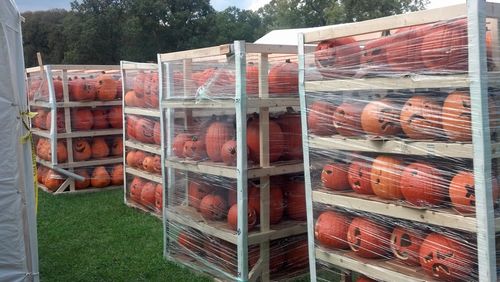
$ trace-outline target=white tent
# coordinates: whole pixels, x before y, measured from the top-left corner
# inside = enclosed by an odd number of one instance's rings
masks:
[[[25,143],[20,142],[21,138],[28,132],[22,123],[28,121],[23,113],[27,110],[27,98],[25,94],[24,67],[21,31],[21,16],[12,0],[0,0],[0,156],[0,281],[39,281],[35,209],[31,146],[29,142]]]

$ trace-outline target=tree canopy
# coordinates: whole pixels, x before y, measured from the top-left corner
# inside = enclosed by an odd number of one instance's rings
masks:
[[[26,12],[22,14],[26,20],[23,26],[23,36],[26,66],[36,66],[36,52],[41,52],[44,57],[44,62],[50,64],[66,63],[71,64],[117,64],[120,60],[143,61],[156,61],[156,54],[166,52],[211,46],[239,40],[254,41],[270,31],[276,29],[307,27],[358,21],[410,11],[423,9],[429,0],[273,0],[256,11],[246,10],[230,7],[222,11],[215,11],[208,0],[74,0],[69,11],[59,9],[44,11]]]

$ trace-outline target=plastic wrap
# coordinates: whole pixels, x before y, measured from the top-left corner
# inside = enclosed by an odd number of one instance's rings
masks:
[[[166,167],[169,179],[165,205],[166,218],[167,258],[218,278],[231,281],[253,279],[259,280],[292,278],[307,273],[306,209],[302,159],[302,141],[299,105],[296,54],[284,55],[269,54],[259,66],[259,55],[255,53],[234,54],[230,52],[216,56],[204,57],[204,49],[186,51],[201,54],[185,60],[176,59],[176,54],[165,54],[174,59],[162,61],[163,110],[166,117],[164,124],[166,135]],[[247,216],[248,232],[237,227],[240,216]],[[243,99],[248,106],[242,112],[239,108]],[[247,133],[244,141],[239,139],[243,130]],[[274,50],[279,50],[278,46],[262,46]],[[248,254],[248,259],[243,258],[244,248]],[[238,196],[238,189],[243,190],[243,197]],[[235,45],[230,45],[231,49],[236,53]],[[223,46],[211,50],[223,50]],[[240,144],[246,144],[246,148],[240,148]]]
[[[43,72],[38,68],[28,69],[27,86],[28,101],[31,111],[36,113],[31,122],[31,126],[34,137],[35,152],[39,166],[37,170],[40,187],[46,191],[53,192],[97,191],[102,188],[114,188],[123,186],[123,117],[121,101],[122,93],[121,79],[115,66],[96,66],[92,67],[80,66],[64,66],[50,65],[42,68]],[[84,179],[78,179],[74,176],[79,176]]]
[[[478,167],[484,167],[481,158],[474,168],[477,144],[482,144],[481,137],[474,135],[481,126],[473,104],[480,100],[471,96],[468,52],[467,19],[459,18],[427,24],[316,42],[316,50],[304,55],[308,161],[310,165],[310,184],[312,191],[314,234],[314,251],[316,255],[317,280],[328,281],[348,271],[360,272],[376,280],[359,279],[355,281],[479,281],[478,252],[477,233],[486,234],[486,230],[476,229],[476,187],[484,188],[485,183],[491,183],[492,194],[487,197],[494,209],[490,212],[498,218],[498,166],[494,149],[484,162],[491,166],[492,175],[480,175],[486,179],[475,183]],[[498,87],[496,79],[489,79],[487,89],[487,106],[483,115],[489,118],[484,137],[495,148],[499,126]],[[492,35],[496,30],[496,20],[487,20],[484,64],[491,75],[496,76],[498,42],[492,42]]]

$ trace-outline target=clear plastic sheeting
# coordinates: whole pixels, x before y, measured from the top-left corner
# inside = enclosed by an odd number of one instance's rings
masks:
[[[33,185],[31,154],[30,142],[20,143],[21,137],[29,132],[22,122],[28,122],[27,116],[21,114],[27,111],[24,90],[24,67],[21,28],[21,17],[13,1],[0,1],[0,119],[3,123],[0,127],[0,139],[2,143],[0,150],[1,157],[0,185],[0,281],[39,281],[35,209],[35,192]]]
[[[485,188],[483,181],[478,181],[475,166],[483,167],[482,160],[475,164],[475,142],[483,142],[475,133],[481,125],[475,116],[479,99],[471,95],[469,65],[469,41],[466,18],[454,18],[433,23],[318,41],[315,51],[304,54],[305,98],[308,158],[312,203],[313,235],[315,259],[318,281],[328,281],[352,271],[367,275],[355,281],[479,281],[477,232],[487,232],[476,227],[476,189]],[[496,150],[500,118],[498,74],[498,60],[497,19],[488,18],[484,31],[486,35],[484,62],[488,72],[485,116],[489,119],[485,137],[492,145],[491,158],[484,161],[491,166],[492,175],[483,175],[491,185],[492,193],[486,197],[495,209],[491,211],[498,219],[498,167]]]

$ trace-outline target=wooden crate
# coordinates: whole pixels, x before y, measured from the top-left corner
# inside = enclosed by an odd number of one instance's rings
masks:
[[[162,116],[165,128],[163,141],[165,148],[164,153],[165,167],[169,180],[165,195],[165,249],[167,258],[175,260],[189,266],[196,267],[192,262],[193,257],[179,261],[179,256],[170,252],[177,243],[176,234],[168,233],[180,226],[193,229],[202,234],[216,238],[237,246],[237,269],[230,275],[220,268],[208,266],[199,261],[201,270],[224,280],[270,280],[269,271],[270,241],[305,233],[306,226],[304,221],[287,220],[272,226],[269,219],[270,212],[268,203],[272,200],[269,189],[261,188],[259,194],[261,206],[260,215],[260,228],[249,232],[245,220],[238,222],[237,230],[231,229],[224,219],[207,220],[202,217],[199,211],[190,206],[191,200],[188,192],[189,181],[198,177],[211,179],[223,186],[227,183],[235,183],[239,218],[246,218],[247,210],[247,203],[241,199],[248,197],[248,179],[258,179],[262,188],[270,186],[270,177],[288,174],[301,174],[304,168],[301,160],[270,162],[269,155],[269,116],[283,111],[288,107],[298,108],[299,104],[297,93],[289,93],[285,95],[269,95],[267,72],[271,65],[289,58],[296,61],[297,47],[253,44],[238,41],[233,43],[206,48],[158,55],[161,75]],[[230,115],[236,125],[237,158],[236,165],[226,165],[221,162],[210,161],[205,158],[198,160],[188,159],[175,155],[172,148],[174,137],[183,129],[190,130],[197,119],[214,114],[218,116]],[[260,144],[260,162],[248,163],[246,142],[247,113],[259,112]],[[217,75],[196,86],[196,73],[215,66],[222,76],[226,71],[236,74],[234,84],[217,92],[210,93],[212,84]],[[260,74],[258,80],[258,94],[251,96],[246,94],[245,81],[246,65],[251,62],[257,66]],[[253,244],[260,244],[260,259],[252,269],[248,267],[248,251],[247,246]]]
[[[89,65],[47,65],[45,66],[29,68],[26,70],[28,83],[28,101],[31,112],[40,109],[43,113],[49,111],[52,117],[50,121],[50,127],[36,128],[34,120],[32,120],[32,132],[36,139],[45,137],[50,143],[51,153],[48,159],[36,158],[39,165],[54,170],[60,174],[64,175],[65,181],[52,193],[56,194],[67,193],[93,192],[121,188],[121,185],[113,185],[102,188],[95,188],[91,187],[79,190],[75,188],[75,169],[84,167],[88,169],[99,166],[112,166],[123,163],[122,153],[104,158],[81,161],[74,160],[73,151],[73,141],[77,138],[108,137],[118,137],[122,135],[122,128],[114,128],[98,129],[86,131],[77,131],[72,129],[71,111],[78,108],[104,109],[110,107],[121,107],[121,93],[117,93],[117,97],[112,101],[74,101],[70,99],[68,82],[76,75],[88,79],[94,78],[103,72],[119,80],[119,66]],[[57,147],[58,141],[65,142],[67,153],[67,161],[58,163],[57,154]],[[61,80],[62,84],[62,97],[56,97],[53,79]],[[60,121],[64,122],[63,132],[58,132],[57,125]],[[44,191],[51,192],[44,185],[40,185]],[[63,117],[57,116],[62,113]],[[111,170],[107,168],[110,174]]]
[[[485,10],[475,13],[464,4],[437,9],[421,11],[353,23],[330,26],[302,34],[299,40],[300,66],[305,71],[299,74],[303,89],[300,93],[303,121],[307,120],[307,110],[311,100],[318,99],[343,99],[354,93],[362,99],[370,101],[375,98],[367,94],[377,92],[381,98],[394,91],[441,89],[470,89],[473,116],[481,99],[477,81],[483,78],[485,87],[498,87],[498,63],[500,58],[498,45],[498,3],[485,3]],[[495,255],[495,250],[484,238],[500,231],[500,216],[496,212],[486,220],[485,209],[478,209],[478,216],[461,214],[450,207],[426,208],[411,206],[401,201],[383,200],[373,195],[367,196],[351,192],[334,192],[325,190],[318,181],[313,181],[315,170],[322,167],[318,162],[318,154],[339,154],[346,157],[354,152],[371,156],[375,154],[394,155],[407,159],[446,158],[452,160],[461,160],[475,169],[489,167],[498,157],[498,142],[490,140],[489,136],[474,136],[473,141],[459,142],[440,140],[414,140],[397,137],[380,139],[374,139],[359,137],[346,137],[338,135],[318,136],[309,132],[307,123],[303,123],[304,145],[304,166],[312,168],[305,172],[307,194],[310,206],[349,209],[363,214],[368,213],[380,216],[389,216],[389,220],[405,220],[415,223],[477,235],[478,249],[488,249]],[[324,40],[346,37],[352,37],[366,44],[366,40],[379,38],[382,34],[402,28],[468,17],[473,24],[479,12],[486,17],[487,28],[492,31],[492,56],[493,66],[478,77],[477,66],[469,63],[469,71],[459,71],[447,73],[416,72],[410,70],[395,72],[389,74],[328,78],[308,73],[316,71],[313,53],[308,53],[304,46],[318,43]],[[395,268],[386,262],[371,261],[347,255],[345,251],[335,251],[323,248],[315,244],[314,227],[316,211],[310,209],[308,213],[308,226],[310,255],[311,281],[321,280],[316,271],[317,263],[361,273],[373,278],[385,281],[435,281],[428,277],[417,271]],[[482,255],[480,250],[477,256],[479,260],[479,277],[485,281],[489,281],[497,270],[487,267],[493,256]],[[487,139],[485,147],[487,157],[478,156],[477,152],[481,147],[480,143]],[[475,46],[469,46],[469,56],[477,55]],[[485,128],[484,122],[480,121],[476,126]],[[489,177],[484,173],[475,175],[481,178]],[[324,159],[322,164],[332,161]],[[485,188],[476,186],[476,190]]]

